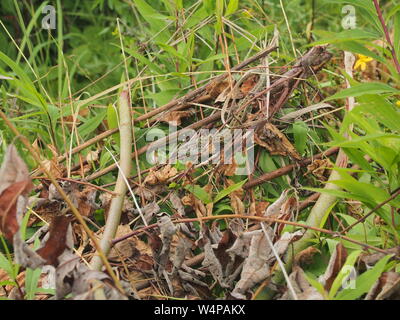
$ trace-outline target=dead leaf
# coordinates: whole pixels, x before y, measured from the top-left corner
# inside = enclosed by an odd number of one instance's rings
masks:
[[[244,80],[240,87],[240,92],[241,92],[243,96],[247,96],[257,83],[259,79],[259,75],[257,74],[252,74]]]
[[[268,244],[265,234],[262,232],[257,232],[251,239],[250,247],[248,252],[248,256],[244,263],[240,278],[231,294],[234,297],[238,299],[246,299],[245,293],[258,283],[259,283],[266,279],[270,274],[270,269],[267,261],[271,253],[271,248]],[[272,239],[273,234],[273,230],[268,227],[267,231]]]
[[[182,111],[172,111],[168,112],[163,116],[161,117],[160,121],[169,123],[174,125],[175,126],[180,126],[182,121],[182,118],[186,118],[191,116],[195,113],[194,109],[188,109],[190,110]]]
[[[157,170],[150,169],[150,171],[144,180],[144,184],[153,185],[166,183],[165,182],[177,175],[178,173],[177,169],[169,164],[164,166],[161,169]]]
[[[119,258],[124,259],[124,260],[129,258],[132,257],[135,251],[135,241],[131,238],[129,238],[115,244],[111,249],[109,255],[109,259],[114,260]],[[126,225],[119,225],[116,233],[115,238],[119,238],[128,234],[132,232],[130,226],[125,224]]]
[[[254,138],[256,143],[264,147],[269,151],[271,155],[276,155],[289,156],[297,160],[301,160],[302,159],[294,147],[282,132],[271,123],[267,123],[264,127],[258,130],[257,131]]]
[[[16,149],[13,145],[9,145],[6,152],[0,171],[0,230],[8,241],[13,242],[13,237],[19,229],[19,223],[17,219],[17,215],[18,211],[24,211],[28,200],[27,195],[33,187],[29,174],[27,166],[17,153]]]
[[[312,286],[308,281],[303,270],[298,266],[294,266],[292,272],[289,276],[289,279],[292,286],[296,295],[299,300],[324,300],[324,297],[319,293],[317,289]],[[281,300],[293,300],[294,298],[291,293],[291,292],[288,288],[280,299]]]
[[[328,177],[326,176],[329,174],[330,170],[333,166],[332,162],[327,158],[325,159],[315,159],[311,164],[307,166],[307,172],[303,175],[305,176],[311,173],[312,174],[319,180],[322,181],[326,181]]]
[[[224,80],[222,81],[213,81],[208,84],[206,88],[206,90],[207,94],[211,96],[214,100],[215,99],[226,89],[229,88],[229,82],[228,80]]]
[[[221,287],[227,288],[230,286],[226,283],[222,266],[220,262],[216,256],[210,240],[207,236],[203,236],[204,238],[204,252],[205,256],[203,262],[202,261],[202,266],[208,269],[208,270],[216,281],[221,285]]]
[[[384,272],[371,288],[366,297],[365,300],[382,300],[386,299],[397,300],[400,298],[400,275],[396,272],[390,271],[392,272]]]
[[[64,252],[67,247],[67,233],[70,226],[71,218],[64,215],[59,216],[55,216],[52,221],[50,225],[49,233],[49,237],[44,246],[37,250],[37,254],[38,254],[44,259],[46,264],[56,266],[58,265],[58,257]]]
[[[264,216],[269,217],[275,217],[281,214],[281,210],[282,206],[285,202],[287,200],[288,190],[284,190],[281,194],[279,198],[273,203],[269,206],[265,212]]]
[[[162,243],[162,247],[160,253],[156,260],[156,256],[155,259],[158,265],[158,274],[161,275],[164,271],[169,258],[169,254],[171,247],[171,243],[173,235],[177,232],[177,228],[172,222],[170,217],[165,213],[161,213],[157,215],[159,215],[157,224],[158,224],[160,231],[160,236]]]
[[[185,216],[185,212],[184,207],[181,200],[178,196],[176,192],[172,192],[170,195],[170,200],[173,207],[181,217],[183,217]]]
[[[336,277],[342,268],[347,258],[347,251],[343,244],[342,243],[338,243],[335,249],[335,250],[331,256],[328,266],[325,273],[319,278],[319,282],[323,285],[326,290],[329,291]]]
[[[301,266],[306,265],[310,265],[313,263],[313,259],[316,254],[319,253],[320,253],[320,251],[314,247],[311,246],[301,251],[295,256],[294,261],[294,265],[297,265]]]

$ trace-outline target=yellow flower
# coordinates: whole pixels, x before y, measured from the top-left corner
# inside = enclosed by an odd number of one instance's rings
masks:
[[[399,99],[396,103],[396,106],[400,107],[400,101]]]
[[[117,26],[114,31],[112,33],[113,36],[118,37],[119,35],[119,30]]]
[[[365,71],[367,66],[367,63],[373,60],[373,59],[364,55],[360,54],[358,54],[358,59],[355,64],[354,67],[355,71],[356,70],[359,68],[363,71]]]
[[[242,15],[246,18],[252,18],[254,17],[254,13],[252,9],[250,8],[248,9],[244,9],[242,13]]]

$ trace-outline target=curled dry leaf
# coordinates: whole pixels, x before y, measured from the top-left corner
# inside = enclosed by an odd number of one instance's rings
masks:
[[[230,286],[226,283],[222,266],[220,262],[216,256],[210,240],[209,240],[207,236],[203,235],[204,239],[204,255],[205,255],[204,259],[202,263],[202,266],[208,269],[208,270],[216,281],[221,285],[221,287],[227,288]]]
[[[172,178],[178,174],[178,170],[174,167],[173,167],[169,164],[164,166],[161,169],[157,170],[152,170],[152,168],[144,180],[144,184],[153,185],[166,183],[168,180]]]
[[[6,152],[0,171],[0,230],[4,235],[8,241],[13,242],[13,237],[19,229],[19,223],[17,220],[17,210],[24,211],[27,200],[28,202],[27,196],[33,186],[29,176],[29,172],[27,166],[19,156],[14,145],[9,145]]]
[[[240,92],[241,92],[243,97],[249,94],[251,90],[252,90],[259,80],[260,76],[257,74],[251,74],[246,80],[245,79],[240,87]]]
[[[311,285],[306,278],[303,270],[299,266],[295,266],[292,273],[289,275],[289,279],[298,299],[301,300],[324,300],[324,298],[318,291],[318,290]],[[294,298],[291,293],[290,290],[286,290],[280,300],[293,300]]]
[[[347,251],[346,249],[342,243],[338,243],[335,249],[335,250],[331,256],[328,266],[325,273],[319,278],[319,282],[324,285],[325,289],[329,291],[336,277],[342,268],[347,258]]]
[[[269,206],[265,212],[264,216],[270,217],[280,215],[282,206],[285,202],[287,200],[288,190],[284,190],[280,196],[274,203]]]
[[[216,99],[225,89],[229,88],[229,82],[228,80],[224,80],[222,81],[213,81],[208,84],[206,88],[206,92],[211,98]]]
[[[112,260],[119,259],[119,258],[124,259],[128,259],[133,256],[133,255],[135,251],[135,242],[133,239],[129,238],[115,244],[116,245],[111,248],[108,258]],[[117,238],[124,236],[132,231],[129,225],[119,225],[115,236]]]
[[[380,252],[369,254],[362,254],[360,258],[360,262],[361,260],[367,267],[371,267],[373,266],[380,260],[389,253],[389,254],[392,253],[398,256],[400,253],[400,246],[392,248],[391,248],[384,250],[388,253],[380,253]]]
[[[157,259],[155,259],[158,264],[158,272],[160,276],[164,271],[169,258],[169,254],[171,247],[171,243],[173,235],[177,232],[177,228],[172,222],[170,217],[165,213],[161,213],[157,223],[159,227],[160,231],[160,236],[162,243],[162,247],[159,255]]]
[[[157,213],[159,213],[160,209],[159,204],[158,206],[157,202],[154,201],[144,206],[141,210],[147,223],[148,223],[154,218]],[[137,209],[133,209],[133,213],[136,215],[140,214],[139,213],[139,210]],[[130,217],[131,221],[137,217],[131,216]]]
[[[297,160],[301,160],[301,156],[298,153],[294,147],[283,133],[271,123],[267,123],[264,127],[257,131],[255,135],[255,142],[260,145],[264,147],[269,151],[271,155],[276,155],[289,156]]]
[[[400,300],[400,275],[396,272],[390,271],[392,272],[384,272],[371,288],[366,297],[365,300],[382,300],[387,299]]]
[[[243,267],[240,278],[231,294],[234,297],[238,299],[246,299],[245,295],[248,290],[258,283],[259,283],[266,279],[270,274],[270,269],[268,263],[268,259],[271,254],[271,248],[268,244],[265,234],[263,232],[259,232],[254,235],[251,239],[250,247],[248,252],[248,256],[245,261]],[[272,239],[273,234],[273,230],[270,228],[267,229],[268,234],[270,234]]]
[[[294,233],[285,232],[278,241],[274,243],[274,247],[279,256],[281,256],[286,252],[289,245],[291,243],[300,239],[303,235],[303,231],[298,230],[300,231],[292,232]],[[275,255],[271,254],[269,258],[269,260],[273,259]]]
[[[64,215],[59,216],[55,216],[50,226],[49,233],[49,237],[44,246],[37,250],[37,253],[45,260],[47,265],[52,265],[56,267],[58,264],[58,258],[67,248],[67,232],[70,227],[71,218]]]
[[[320,253],[320,251],[314,247],[311,246],[301,251],[295,256],[294,261],[294,265],[298,265],[300,266],[307,265],[311,265],[313,262],[314,256],[318,253]]]
[[[326,181],[326,180],[331,168],[333,167],[333,165],[330,160],[327,158],[325,159],[315,159],[311,164],[307,166],[307,172],[303,175],[305,176],[311,173],[312,174],[319,180],[322,181]]]
[[[176,193],[177,192],[172,192],[170,195],[170,200],[173,207],[181,217],[185,216],[185,212],[183,204],[181,200]]]

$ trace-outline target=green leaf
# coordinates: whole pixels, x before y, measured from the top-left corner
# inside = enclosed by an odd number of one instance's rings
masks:
[[[231,193],[239,189],[246,183],[247,179],[244,180],[232,185],[219,192],[216,196],[213,202],[215,203],[219,201]]]
[[[379,278],[384,270],[387,263],[392,256],[393,255],[388,255],[383,258],[371,269],[365,272],[356,279],[355,286],[354,288],[349,288],[345,289],[338,294],[335,298],[335,300],[354,300],[358,298],[369,291],[372,286]]]
[[[382,94],[386,93],[395,94],[400,94],[400,90],[395,89],[392,87],[386,84],[378,82],[370,82],[368,83],[363,83],[343,90],[324,100],[325,102],[333,100],[342,99],[349,97],[357,97],[368,94]]]
[[[10,262],[0,251],[0,269],[2,269],[6,271],[10,278],[15,278],[13,264],[12,266],[12,262]]]
[[[95,116],[90,118],[84,123],[78,127],[78,131],[79,133],[82,137],[85,136],[90,133],[94,132],[94,131],[100,124],[103,120],[106,115],[106,111],[101,111]]]
[[[209,194],[201,187],[197,185],[186,185],[184,188],[190,192],[205,204],[208,204],[212,202],[212,200]]]
[[[343,281],[351,272],[356,262],[358,257],[361,253],[363,251],[359,250],[356,250],[351,253],[347,258],[345,263],[336,277],[333,283],[329,292],[329,298],[331,299],[335,296],[339,289],[342,285]]]
[[[307,136],[308,128],[306,124],[302,121],[296,121],[293,125],[293,131],[295,143],[295,146],[299,154],[303,154],[306,148],[307,142]]]
[[[351,30],[347,30],[340,32],[336,33],[332,32],[328,32],[324,30],[314,30],[314,33],[318,35],[324,37],[320,40],[312,43],[307,46],[313,46],[325,44],[329,43],[332,44],[345,41],[351,41],[365,39],[379,39],[379,34],[359,29],[353,29]]]
[[[236,12],[238,8],[239,4],[239,0],[230,0],[227,8],[225,12],[225,16],[228,16]]]

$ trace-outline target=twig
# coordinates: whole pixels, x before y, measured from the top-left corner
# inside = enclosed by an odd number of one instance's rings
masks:
[[[315,159],[319,159],[333,155],[339,151],[339,147],[334,147],[329,149],[324,152],[298,162],[293,164],[291,164],[268,173],[264,174],[259,177],[248,182],[242,187],[245,189],[249,189],[276,178],[289,173],[298,166],[303,167],[308,165],[312,163]]]
[[[383,28],[386,39],[388,41],[393,60],[396,67],[398,73],[400,74],[400,64],[397,57],[395,50],[395,48],[393,44],[390,36],[389,31],[385,22],[378,0],[373,0],[377,13],[378,17]]]
[[[360,219],[349,226],[342,231],[342,233],[346,233],[355,226],[360,223],[365,221],[369,216],[381,208],[386,204],[400,195],[400,188],[397,188],[393,194],[387,199],[375,207],[369,212]]]
[[[343,235],[337,232],[322,228],[312,226],[291,221],[269,217],[252,216],[233,214],[228,214],[226,215],[222,215],[202,217],[190,218],[177,219],[172,221],[174,223],[186,223],[207,221],[211,220],[232,219],[246,219],[253,220],[261,222],[269,222],[290,225],[318,232],[324,233],[361,246],[361,247],[372,250],[382,253],[387,254],[393,254],[384,250],[368,244],[359,241]],[[113,245],[128,238],[141,233],[146,229],[147,230],[158,227],[158,224],[153,224],[146,227],[128,234],[122,237],[112,240]]]

